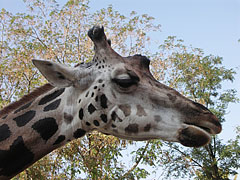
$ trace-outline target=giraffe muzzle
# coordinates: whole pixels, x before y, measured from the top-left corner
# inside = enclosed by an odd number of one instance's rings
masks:
[[[185,146],[192,147],[198,147],[203,146],[209,143],[211,139],[211,135],[214,135],[220,133],[222,129],[222,127],[216,116],[211,113],[207,115],[207,119],[206,117],[202,117],[204,118],[200,120],[200,119],[195,123],[189,123],[185,122],[183,126],[185,126],[178,131],[178,139],[181,144]]]

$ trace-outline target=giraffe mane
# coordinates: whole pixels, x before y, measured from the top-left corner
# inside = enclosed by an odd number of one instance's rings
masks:
[[[12,103],[8,105],[1,110],[0,111],[0,117],[4,117],[2,116],[6,115],[14,110],[15,110],[19,107],[34,99],[38,96],[47,92],[54,88],[51,84],[47,83],[48,84],[44,84],[44,85],[39,87],[35,89],[31,92],[28,94],[24,96],[20,99],[19,100]]]

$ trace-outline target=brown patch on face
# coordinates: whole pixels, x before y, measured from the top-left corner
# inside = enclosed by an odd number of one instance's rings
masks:
[[[162,120],[161,116],[157,115],[156,116],[155,114],[154,119],[158,124],[161,120],[162,122]]]
[[[137,105],[137,113],[136,114],[141,117],[142,116],[147,116],[147,115],[144,109],[141,105]]]
[[[120,110],[121,109],[125,116],[129,116],[131,113],[131,109],[130,105],[126,104],[124,105],[119,105]]]
[[[146,132],[150,131],[151,127],[151,124],[147,124],[144,128],[145,133]]]
[[[166,95],[168,96],[170,101],[173,103],[176,101],[177,97],[173,95],[169,94]]]
[[[73,118],[73,116],[65,112],[64,113],[64,118],[65,122],[69,124],[70,123],[72,122]]]
[[[167,102],[166,100],[158,99],[160,98],[154,95],[150,95],[149,97],[150,101],[154,104],[152,105],[159,107],[157,106],[168,108],[170,108],[170,106]]]
[[[129,134],[136,133],[138,133],[139,129],[138,131],[138,124],[134,123],[136,124],[130,124],[125,128],[125,132]]]

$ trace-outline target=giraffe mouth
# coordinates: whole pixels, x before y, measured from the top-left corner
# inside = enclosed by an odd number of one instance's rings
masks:
[[[179,130],[178,139],[181,144],[188,147],[200,147],[205,145],[209,143],[211,139],[211,134],[212,131],[208,128],[200,126],[198,126],[190,124],[185,124],[187,125],[183,128],[182,128]]]
[[[216,134],[214,133],[213,132],[210,128],[199,125],[189,123],[185,123],[186,125],[193,126],[197,127],[205,131],[210,134]]]

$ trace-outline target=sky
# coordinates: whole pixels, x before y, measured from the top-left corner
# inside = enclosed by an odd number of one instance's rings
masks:
[[[90,3],[91,11],[93,12],[102,8],[105,8],[112,4],[114,9],[127,16],[128,16],[131,11],[135,11],[139,14],[147,14],[155,18],[155,24],[161,24],[161,32],[155,33],[153,39],[162,42],[170,35],[173,35],[180,39],[183,39],[185,45],[191,45],[196,48],[202,48],[206,55],[212,54],[213,55],[223,57],[223,65],[227,68],[234,68],[238,67],[234,83],[224,83],[223,88],[233,88],[238,90],[238,96],[240,99],[240,42],[237,41],[240,39],[240,0],[162,0],[91,0]],[[240,103],[236,104],[229,104],[228,113],[226,116],[226,121],[223,125],[223,130],[219,137],[226,141],[236,136],[235,127],[240,125],[240,117],[238,113],[240,110]],[[0,7],[12,12],[23,12],[26,10],[24,4],[21,0],[0,0]],[[62,4],[66,3],[66,0],[56,0]]]

